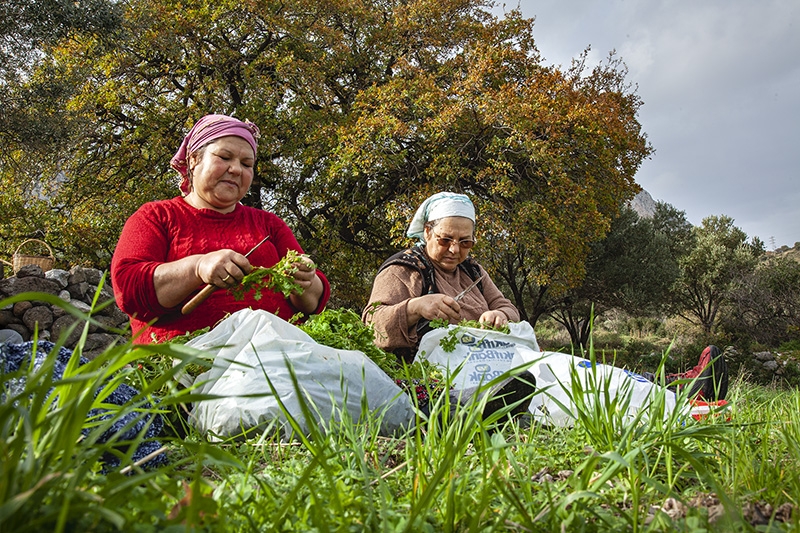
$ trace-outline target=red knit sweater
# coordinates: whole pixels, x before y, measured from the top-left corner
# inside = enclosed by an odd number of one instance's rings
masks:
[[[252,292],[239,302],[226,290],[218,290],[188,315],[181,315],[182,304],[175,308],[165,308],[158,303],[153,280],[154,272],[159,264],[174,261],[192,254],[203,254],[226,248],[245,254],[268,234],[270,238],[247,258],[253,266],[272,267],[291,249],[303,253],[289,226],[275,214],[238,204],[233,212],[224,214],[208,209],[197,209],[186,203],[181,196],[169,200],[152,202],[144,205],[127,220],[112,258],[111,275],[118,306],[131,317],[131,327],[137,343],[147,343],[164,340],[214,325],[228,314],[246,308],[263,309],[287,320],[298,312],[282,294],[264,290],[261,300],[254,300]],[[317,272],[325,287],[316,313],[324,308],[330,295],[330,285],[321,271]]]

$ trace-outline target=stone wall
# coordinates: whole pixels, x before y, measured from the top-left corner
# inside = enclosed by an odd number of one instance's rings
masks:
[[[39,292],[53,295],[88,314],[104,272],[92,268],[74,267],[69,271],[55,268],[44,273],[38,265],[28,265],[21,268],[15,276],[0,280],[0,300],[26,292]],[[36,329],[40,340],[57,340],[77,320],[61,307],[41,301],[33,300],[19,302],[0,308],[0,329],[10,329],[19,333],[26,341],[31,339]],[[100,353],[113,342],[127,342],[127,338],[112,330],[129,330],[129,317],[114,303],[92,315],[101,325],[90,324],[82,355],[90,358]],[[98,303],[114,299],[113,289],[107,276],[100,291]],[[83,324],[79,324],[66,339],[65,347],[74,348],[83,330]]]

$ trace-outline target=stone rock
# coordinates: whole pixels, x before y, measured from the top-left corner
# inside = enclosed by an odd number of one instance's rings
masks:
[[[96,327],[100,331],[105,331],[116,328],[118,325],[114,319],[109,316],[95,315],[93,318],[100,324]]]
[[[32,331],[36,330],[41,331],[50,329],[54,321],[53,314],[48,306],[35,306],[27,310],[22,318],[23,322],[28,329]]]
[[[11,343],[15,344],[25,342],[21,335],[17,332],[13,330],[0,328],[0,346],[4,343]]]
[[[70,269],[70,275],[68,280],[68,284],[77,284],[86,282],[85,269],[77,266]]]
[[[21,302],[16,302],[13,307],[13,313],[16,317],[21,318],[23,317],[25,313],[33,307],[33,304],[29,301],[23,301]]]
[[[0,311],[0,328],[4,327],[10,324],[20,324],[21,320],[19,317],[15,316],[12,310],[4,309]]]
[[[103,271],[75,266],[71,270],[54,269],[44,273],[38,265],[29,265],[18,271],[19,275],[0,280],[0,299],[26,292],[40,292],[56,296],[87,315],[91,310],[91,304],[100,284],[102,288],[97,295],[100,303],[110,303],[94,314],[88,329],[86,352],[99,354],[113,342],[126,342],[130,335],[117,335],[116,331],[129,332],[129,317],[119,309],[114,300],[113,289],[109,279],[103,279]],[[77,319],[58,304],[36,300],[9,304],[0,310],[0,328],[10,329],[20,334],[25,341],[30,340],[35,329],[39,339],[57,341]],[[84,323],[77,324],[64,343],[67,348],[73,349],[84,329]]]
[[[642,190],[629,202],[629,206],[638,214],[640,218],[653,218],[656,210],[656,203],[650,194],[646,190]]]
[[[109,286],[105,285],[100,290],[100,295],[98,301],[102,302],[110,300],[115,300],[115,296],[113,292]],[[94,295],[98,290],[98,286],[90,285],[90,292],[92,298]]]
[[[72,299],[80,300],[85,298],[90,288],[89,283],[85,282],[81,282],[79,283],[71,284],[66,288]]]
[[[31,333],[23,324],[19,323],[15,323],[13,324],[8,324],[5,329],[10,329],[16,331],[22,336],[25,341],[31,340]]]
[[[53,269],[45,273],[45,278],[50,279],[57,282],[62,289],[64,289],[68,286],[69,282],[70,273],[68,271],[61,269]]]
[[[89,313],[91,310],[91,306],[87,303],[84,302],[80,300],[73,300],[71,303],[74,307],[81,311],[85,313]]]
[[[58,284],[54,281],[46,279],[43,277],[8,278],[10,279],[0,281],[0,284],[8,284],[0,288],[7,296],[14,296],[26,292],[40,292],[54,295],[58,295],[61,289]]]
[[[35,264],[27,265],[20,268],[16,273],[16,278],[21,279],[31,277],[41,278],[45,278],[45,274],[40,266]]]
[[[9,296],[9,292],[13,286],[17,278],[9,278],[7,279],[0,279],[0,299],[2,299]]]
[[[93,359],[104,351],[113,344],[121,344],[127,341],[122,337],[117,335],[106,333],[94,333],[87,335],[81,354],[89,359]]]
[[[129,323],[129,319],[128,315],[121,311],[116,304],[112,304],[98,312],[98,315],[110,317],[114,322],[116,326],[121,326],[121,325]]]
[[[77,321],[72,315],[64,315],[64,316],[57,318],[54,322],[51,329],[51,339],[60,339],[66,332],[71,325]],[[73,348],[79,339],[82,332],[82,328],[78,326],[73,329],[64,342],[64,345],[69,348]]]
[[[779,364],[774,360],[771,360],[763,362],[763,366],[766,370],[774,372],[775,371],[779,368]]]
[[[98,269],[92,268],[84,268],[83,270],[85,274],[86,282],[95,287],[99,285],[101,280],[103,276],[103,272]],[[107,278],[106,283],[108,286],[109,282],[109,278]]]
[[[758,352],[753,354],[753,356],[756,360],[764,362],[765,361],[774,361],[774,356],[771,352],[767,351],[763,352]]]

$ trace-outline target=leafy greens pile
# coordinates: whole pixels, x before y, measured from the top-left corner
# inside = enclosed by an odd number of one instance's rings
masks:
[[[364,324],[358,314],[349,309],[325,309],[320,314],[311,316],[306,322],[298,326],[316,341],[322,344],[339,349],[357,350],[364,353],[394,380],[423,379],[433,381],[442,379],[441,370],[427,361],[415,361],[411,365],[401,364],[395,355],[387,352],[376,346],[374,342],[375,336],[373,328]]]

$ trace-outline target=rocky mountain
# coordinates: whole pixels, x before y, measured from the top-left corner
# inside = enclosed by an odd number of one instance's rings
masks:
[[[656,207],[656,203],[650,194],[645,190],[643,190],[633,198],[630,203],[631,208],[642,218],[650,218],[654,215]]]

